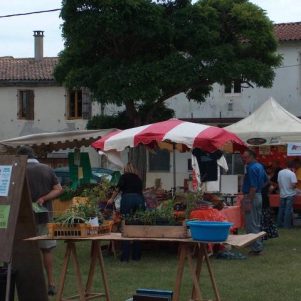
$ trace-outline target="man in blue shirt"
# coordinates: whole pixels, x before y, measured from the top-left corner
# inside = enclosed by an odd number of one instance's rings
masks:
[[[262,198],[261,191],[263,187],[267,184],[268,178],[264,169],[262,165],[256,161],[256,154],[251,150],[246,150],[242,156],[243,160],[246,165],[246,171],[243,184],[243,191],[244,195],[243,206],[245,218],[245,228],[247,233],[259,233],[261,230],[262,206]],[[263,244],[261,239],[257,239],[251,246],[250,255],[260,255],[263,249]]]

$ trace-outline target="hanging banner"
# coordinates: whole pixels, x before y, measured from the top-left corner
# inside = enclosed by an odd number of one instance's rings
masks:
[[[288,143],[287,148],[287,156],[301,156],[301,143]]]
[[[7,197],[9,192],[10,181],[11,177],[12,170],[12,166],[8,165],[0,165],[0,196],[3,197]]]

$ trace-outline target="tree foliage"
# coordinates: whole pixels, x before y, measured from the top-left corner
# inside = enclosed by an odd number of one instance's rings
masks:
[[[113,115],[99,115],[93,116],[91,120],[88,121],[87,128],[90,129],[117,128],[120,129],[127,129],[135,126],[134,121],[128,118],[126,111],[122,111],[118,113]],[[153,117],[152,122],[157,122],[169,119],[174,117],[174,111],[171,109],[165,107],[163,104],[157,106],[157,110],[154,113]],[[143,119],[147,116],[147,112],[150,110],[150,106],[145,104],[146,105],[140,105],[137,111],[139,116],[141,117],[141,124],[145,124],[150,121]]]
[[[168,0],[162,1],[140,0],[64,0],[61,15],[63,22],[63,36],[65,40],[65,48],[60,55],[60,61],[55,71],[55,78],[69,87],[87,87],[93,92],[96,99],[103,104],[112,103],[125,106],[126,115],[136,125],[151,121],[168,98],[184,91],[188,98],[201,102],[209,93],[214,83],[225,84],[233,80],[240,80],[242,84],[248,86],[271,87],[274,76],[274,68],[280,64],[281,58],[276,52],[277,44],[273,31],[273,25],[262,9],[246,0],[201,0],[195,3],[188,0]],[[148,109],[142,117],[139,108],[142,102]]]

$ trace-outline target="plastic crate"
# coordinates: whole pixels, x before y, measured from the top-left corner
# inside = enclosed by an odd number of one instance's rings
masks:
[[[74,238],[96,236],[108,234],[111,232],[111,227],[112,229],[113,222],[109,221],[105,221],[102,225],[98,226],[90,226],[92,225],[81,223],[83,224],[68,224],[50,223],[46,226],[48,226],[48,236],[52,238],[63,238],[65,237],[70,238],[70,237]]]

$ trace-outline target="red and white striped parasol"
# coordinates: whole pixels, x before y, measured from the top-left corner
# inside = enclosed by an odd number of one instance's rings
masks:
[[[151,124],[124,130],[117,130],[106,135],[92,144],[93,147],[99,150],[106,151],[114,150],[121,151],[128,147],[134,147],[140,144],[148,145],[154,143],[155,143],[162,148],[168,148],[167,145],[173,146],[180,150],[186,149],[199,148],[203,150],[203,151],[212,152],[218,149],[226,149],[231,151],[235,150],[239,150],[245,147],[244,142],[236,135],[222,128],[184,121],[176,119],[172,119],[165,121]]]

